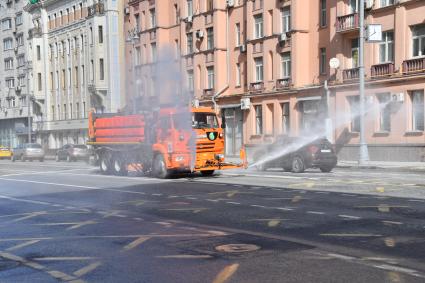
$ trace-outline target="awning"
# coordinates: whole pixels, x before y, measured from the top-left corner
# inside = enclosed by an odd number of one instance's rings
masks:
[[[239,104],[232,104],[222,105],[218,105],[220,109],[236,108],[240,108],[241,106],[240,102]]]
[[[322,96],[309,96],[305,97],[297,97],[297,101],[304,101],[317,100],[321,100],[322,98]]]

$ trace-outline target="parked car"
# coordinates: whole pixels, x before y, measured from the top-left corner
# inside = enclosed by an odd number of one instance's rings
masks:
[[[321,138],[307,143],[304,138],[300,138],[283,136],[279,136],[274,143],[267,146],[257,151],[254,155],[254,163],[258,163],[256,166],[257,170],[263,171],[269,168],[282,168],[286,171],[291,171],[295,173],[302,173],[305,169],[312,168],[318,168],[323,172],[330,172],[337,165],[337,157],[331,143],[325,138]],[[266,162],[261,162],[263,160]]]
[[[28,144],[23,144],[13,149],[12,156],[11,160],[13,161],[20,160],[24,162],[27,160],[38,160],[42,163],[44,161],[45,153],[41,145],[36,143],[26,143]]]
[[[56,161],[65,160],[69,162],[73,161],[82,160],[86,161],[87,162],[89,161],[90,153],[87,146],[86,145],[82,145],[66,144],[61,148],[57,150],[56,155]]]
[[[0,159],[10,159],[12,155],[12,153],[10,149],[4,146],[1,146],[0,144]]]

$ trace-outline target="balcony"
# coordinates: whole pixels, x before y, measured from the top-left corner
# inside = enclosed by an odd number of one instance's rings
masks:
[[[103,3],[97,3],[93,5],[88,7],[88,11],[87,18],[94,17],[92,16],[99,15],[103,15],[105,11]]]
[[[388,63],[387,63],[372,65],[371,70],[371,77],[376,79],[377,78],[388,76],[392,75],[394,73],[395,69],[394,63],[390,62]]]
[[[252,93],[256,93],[260,92],[264,90],[264,84],[261,80],[261,82],[258,82],[250,83],[249,88],[249,92]]]
[[[212,88],[208,88],[210,89],[205,89],[203,90],[202,99],[207,99],[211,98],[214,94],[214,89]]]
[[[354,30],[359,29],[359,17],[358,13],[354,13],[346,15],[337,17],[336,24],[336,31],[341,33],[348,32]]]
[[[423,58],[419,58],[411,59],[403,61],[402,68],[404,74],[421,73],[425,73],[425,57]]]
[[[291,85],[291,78],[289,77],[285,78],[279,79],[276,81],[276,89],[279,90],[285,89],[289,89]]]
[[[359,68],[350,68],[352,69],[347,69],[343,70],[343,79],[344,83],[346,81],[358,80],[359,78]]]

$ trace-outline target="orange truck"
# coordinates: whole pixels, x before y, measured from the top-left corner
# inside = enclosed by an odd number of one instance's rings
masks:
[[[224,138],[223,129],[219,125],[216,113],[211,108],[203,107],[195,107],[187,109],[178,109],[174,107],[163,107],[157,111],[128,115],[117,113],[98,114],[93,112],[89,113],[89,140],[87,144],[93,147],[95,158],[102,174],[127,175],[129,170],[135,170],[150,173],[159,178],[166,178],[176,173],[198,172],[206,176],[212,175],[216,170],[247,167],[245,149],[241,149],[241,158],[242,162],[238,164],[224,162]]]

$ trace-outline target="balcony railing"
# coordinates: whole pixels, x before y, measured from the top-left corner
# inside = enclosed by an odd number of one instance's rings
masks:
[[[395,70],[394,63],[390,62],[388,63],[384,63],[380,64],[372,65],[371,70],[371,77],[373,78],[377,78],[385,76],[388,76],[393,74]]]
[[[260,92],[263,90],[264,90],[264,83],[262,82],[253,82],[255,83],[250,83],[249,90],[251,93]]]
[[[291,78],[289,77],[287,78],[278,79],[276,82],[276,89],[279,90],[286,89],[290,88],[291,82]]]
[[[213,96],[214,94],[214,89],[212,88],[208,89],[204,89],[203,92],[203,98],[208,98]]]
[[[352,69],[347,69],[343,70],[343,81],[347,81],[360,79],[359,78],[359,68],[350,68]]]
[[[344,32],[359,28],[359,17],[358,13],[353,13],[346,15],[337,17],[336,26],[336,31],[339,32]]]
[[[425,57],[423,58],[419,58],[411,59],[403,61],[402,67],[403,73],[407,74],[412,73],[425,73]]]

